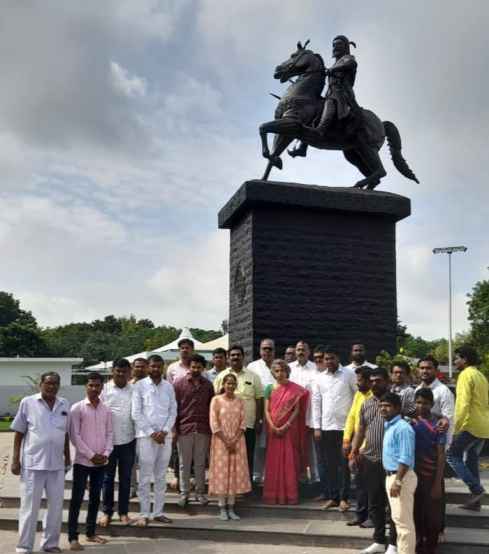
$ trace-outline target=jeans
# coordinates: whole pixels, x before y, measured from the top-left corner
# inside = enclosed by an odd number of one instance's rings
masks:
[[[329,494],[329,499],[339,502],[341,500],[348,500],[350,492],[350,474],[347,463],[342,451],[343,431],[331,430],[333,431],[321,431],[321,453],[327,469],[325,473],[327,485],[327,491]]]
[[[86,525],[86,536],[91,537],[95,535],[97,515],[100,501],[100,497],[105,471],[105,466],[98,466],[90,467],[79,464],[74,464],[73,469],[73,486],[69,510],[68,525],[68,537],[70,542],[78,539],[78,518],[86,487],[87,480],[89,477],[89,498]]]
[[[480,454],[484,445],[485,439],[479,438],[466,431],[462,432],[454,436],[452,443],[447,454],[447,461],[457,475],[469,488],[472,494],[476,495],[485,491],[481,485],[479,470],[479,460]]]
[[[128,514],[131,478],[131,474],[135,458],[135,448],[136,442],[134,439],[132,442],[120,445],[115,445],[113,450],[110,455],[103,483],[103,512],[110,517],[114,514],[114,483],[116,471],[118,468],[119,481],[118,504],[118,512],[120,516]]]

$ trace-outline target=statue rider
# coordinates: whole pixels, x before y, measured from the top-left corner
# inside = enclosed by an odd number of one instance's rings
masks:
[[[350,44],[356,48],[356,44],[343,35],[338,35],[332,40],[333,56],[336,60],[332,67],[327,69],[328,87],[325,97],[325,101],[320,121],[316,129],[321,135],[325,135],[332,124],[337,120],[342,120],[349,116],[352,112],[354,116],[361,114],[361,110],[356,101],[353,89],[357,68],[357,63],[353,55],[350,54]]]

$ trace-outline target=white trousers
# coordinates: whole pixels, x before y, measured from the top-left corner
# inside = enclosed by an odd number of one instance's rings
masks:
[[[172,451],[172,444],[171,433],[166,438],[165,443],[161,445],[149,437],[137,438],[137,451],[139,459],[139,474],[138,495],[140,503],[140,507],[141,517],[149,518],[163,515],[163,509],[165,501],[166,491],[166,475]],[[153,512],[151,512],[151,500],[150,496],[151,482],[154,478],[154,499]]]
[[[400,496],[391,498],[390,489],[396,479],[396,475],[386,476],[386,489],[391,511],[391,516],[396,528],[397,534],[397,550],[399,554],[415,554],[416,546],[416,534],[414,522],[414,496],[417,485],[417,477],[414,471],[409,469],[402,480]]]
[[[253,480],[258,483],[263,483],[265,467],[267,437],[266,428],[265,424],[263,424],[262,431],[257,437],[254,454],[253,471]]]
[[[17,547],[18,551],[32,551],[34,547],[35,536],[40,506],[44,490],[47,500],[47,508],[43,520],[43,532],[40,547],[42,549],[58,547],[61,529],[64,494],[64,487],[65,473],[63,469],[52,471],[23,469],[20,480],[19,540]]]

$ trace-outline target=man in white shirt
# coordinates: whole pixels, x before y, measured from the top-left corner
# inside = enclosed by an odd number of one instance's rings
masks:
[[[173,386],[162,378],[164,369],[163,359],[158,355],[153,355],[148,358],[149,366],[148,376],[133,386],[132,405],[132,416],[135,423],[140,473],[138,492],[140,503],[140,518],[134,523],[138,526],[143,527],[147,526],[150,517],[159,522],[166,523],[171,523],[170,519],[163,514],[166,491],[166,474],[172,451],[172,430],[176,420],[177,406]],[[151,503],[150,490],[152,478],[154,481],[154,499],[153,512],[150,511]]]
[[[296,345],[296,361],[289,364],[291,371],[289,380],[304,387],[309,393],[308,405],[306,415],[306,425],[308,429],[308,435],[307,440],[310,469],[310,477],[313,483],[320,481],[313,434],[313,426],[311,410],[311,397],[313,384],[318,373],[316,364],[309,360],[310,350],[309,346],[306,342],[301,340]]]
[[[351,363],[345,367],[352,369],[354,371],[360,367],[377,368],[377,365],[371,363],[366,360],[366,349],[364,344],[360,343],[356,343],[352,345],[350,357]]]
[[[429,355],[422,358],[418,361],[418,373],[422,383],[415,389],[418,390],[423,387],[427,387],[432,390],[434,401],[431,413],[448,421],[449,425],[448,430],[444,426],[444,422],[442,419],[439,424],[442,426],[443,430],[447,431],[447,448],[449,447],[453,434],[453,430],[455,406],[455,399],[453,394],[448,387],[437,378],[438,362],[433,356]]]
[[[347,469],[347,462],[342,453],[343,433],[345,423],[357,389],[356,384],[356,376],[353,370],[340,366],[338,352],[333,347],[325,347],[324,360],[326,367],[326,371],[319,373],[313,386],[312,407],[312,416],[314,428],[314,437],[316,441],[321,443],[321,451],[326,463],[327,470],[326,477],[328,485],[327,489],[330,497],[322,508],[327,509],[339,506],[341,512],[349,509],[349,473]]]
[[[209,370],[204,373],[204,376],[212,383],[220,373],[226,369],[227,365],[227,353],[224,348],[218,347],[213,351],[212,355],[213,355],[212,359],[213,367]]]
[[[60,376],[56,373],[51,372],[42,374],[40,384],[40,393],[23,398],[11,427],[15,433],[11,472],[15,475],[20,475],[19,541],[16,548],[16,552],[28,554],[33,551],[39,511],[43,492],[45,491],[48,504],[47,510],[43,523],[43,535],[41,541],[41,550],[54,553],[61,552],[59,545],[62,517],[65,471],[71,464],[68,434],[70,409],[67,400],[56,396],[60,385]]]
[[[271,367],[275,354],[275,345],[273,340],[269,338],[261,339],[260,346],[260,358],[248,364],[247,369],[256,374],[260,379],[264,390],[266,386],[275,384],[276,381],[271,371]],[[253,466],[254,470],[253,480],[258,483],[262,483],[263,479],[266,447],[266,426],[263,426],[259,435],[257,434]]]
[[[121,522],[126,525],[130,522],[128,515],[131,478],[131,474],[135,459],[135,440],[134,423],[131,415],[132,393],[132,385],[128,382],[131,376],[131,364],[125,359],[121,359],[114,362],[112,370],[112,379],[105,384],[100,399],[112,411],[113,441],[114,448],[109,457],[104,479],[102,492],[103,504],[103,514],[98,524],[106,528],[110,523],[113,515],[114,501],[114,485],[116,470],[118,470],[119,479],[118,502],[118,511]]]
[[[186,376],[190,369],[190,359],[194,352],[194,342],[190,339],[184,338],[179,340],[177,345],[179,349],[179,359],[168,366],[166,373],[166,380],[172,384],[179,379]]]

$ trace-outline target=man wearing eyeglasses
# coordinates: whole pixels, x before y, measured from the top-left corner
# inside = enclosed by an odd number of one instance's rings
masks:
[[[271,371],[271,367],[275,354],[275,345],[273,339],[267,338],[261,340],[260,345],[260,358],[248,364],[247,369],[257,375],[260,379],[263,389],[267,386],[275,384],[276,381]],[[266,427],[262,426],[261,432],[257,437],[257,439],[254,456],[254,470],[253,481],[256,483],[262,483],[263,479],[266,445]]]

